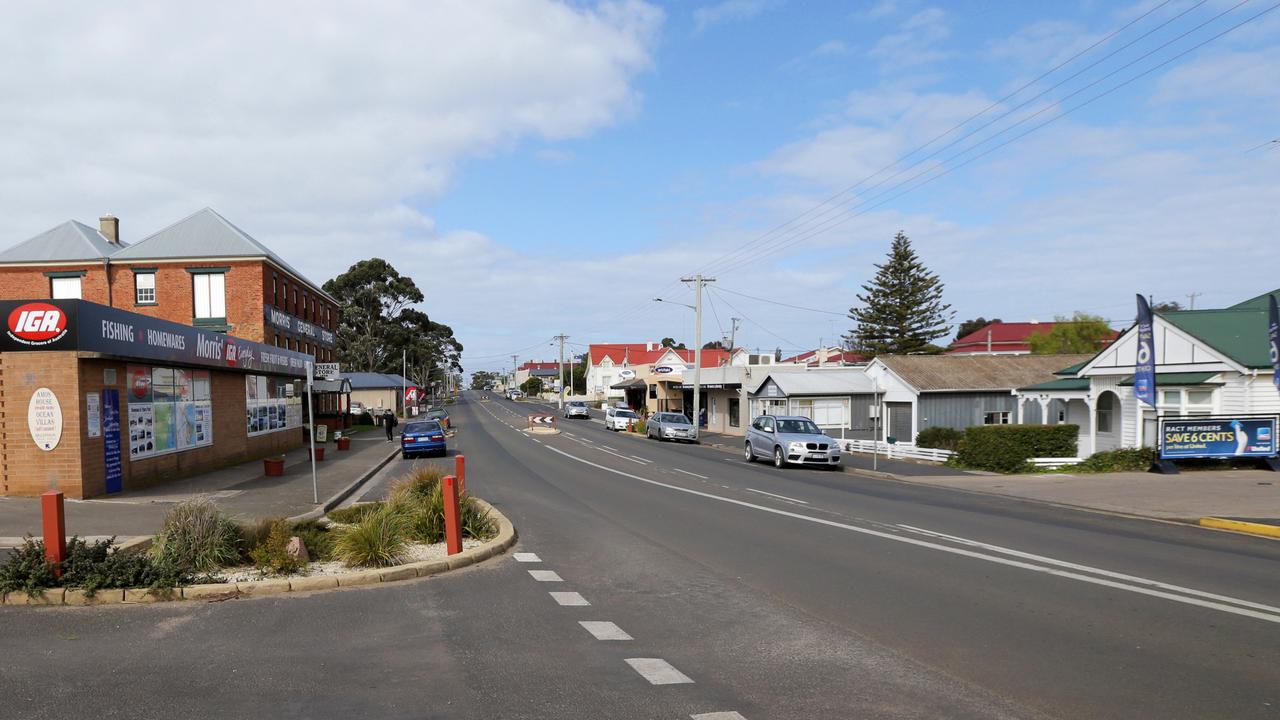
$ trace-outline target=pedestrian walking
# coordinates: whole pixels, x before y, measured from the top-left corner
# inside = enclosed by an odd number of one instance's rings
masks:
[[[393,440],[393,428],[398,424],[398,420],[393,412],[388,408],[384,413],[383,419],[386,433],[386,438],[389,443]]]

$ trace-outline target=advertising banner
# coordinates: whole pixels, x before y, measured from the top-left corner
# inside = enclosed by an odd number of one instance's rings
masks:
[[[1138,293],[1137,298],[1138,321],[1137,330],[1138,334],[1134,378],[1134,396],[1152,407],[1156,407],[1155,372],[1155,352],[1152,313],[1146,298]]]
[[[102,431],[101,420],[101,413],[100,396],[95,393],[86,393],[86,426],[87,436],[91,438],[96,438],[100,436]]]
[[[1277,417],[1264,417],[1234,418],[1197,418],[1161,419],[1159,437],[1160,459],[1263,457],[1276,456]]]
[[[310,355],[236,338],[220,333],[171,322],[81,300],[52,300],[48,301],[0,301],[0,316],[6,323],[0,338],[0,351],[81,350],[128,358],[258,372],[265,372],[302,377]]]
[[[120,432],[121,428],[119,390],[105,388],[102,392],[102,424],[104,444],[105,490],[108,494],[119,492],[123,489],[122,456]]]

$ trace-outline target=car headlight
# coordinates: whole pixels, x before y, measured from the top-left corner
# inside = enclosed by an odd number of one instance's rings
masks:
[[[789,445],[789,451],[793,453],[801,453],[804,451],[805,447],[803,442],[790,442]]]

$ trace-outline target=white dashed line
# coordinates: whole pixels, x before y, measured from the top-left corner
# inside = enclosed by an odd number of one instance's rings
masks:
[[[676,669],[663,659],[657,658],[629,658],[624,661],[649,682],[654,685],[681,684],[693,683],[694,681]]]
[[[632,455],[628,457],[638,460],[644,463],[651,463],[654,461],[641,457]]]
[[[598,640],[607,641],[623,641],[632,640],[633,638],[614,623],[607,621],[581,621],[578,623]]]
[[[516,552],[513,556],[517,562],[528,563],[537,563],[542,561],[536,553],[522,552]]]
[[[772,497],[788,501],[806,505],[809,504],[808,502],[788,497],[754,489],[747,488],[748,491]]]
[[[580,594],[576,592],[550,592],[551,597],[560,605],[574,607],[590,606],[590,603]]]
[[[529,574],[536,580],[540,582],[562,582],[562,579],[556,572],[547,570],[528,570]]]
[[[710,478],[706,476],[695,473],[690,472],[679,468],[674,468],[675,472],[683,473],[683,474],[695,477],[706,480]]]
[[[613,448],[609,446],[601,445],[601,447],[607,450],[613,451],[616,452],[616,448]]]
[[[744,716],[737,712],[719,712],[696,714],[690,716],[692,720],[747,720]]]

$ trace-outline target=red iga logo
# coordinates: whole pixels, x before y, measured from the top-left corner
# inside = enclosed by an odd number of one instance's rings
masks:
[[[61,339],[67,332],[67,318],[65,313],[57,307],[46,303],[33,302],[22,305],[14,309],[8,316],[7,336],[20,343],[33,346],[48,345]]]
[[[236,346],[232,340],[228,338],[225,344],[225,353],[226,365],[234,367],[237,365],[237,350]]]

